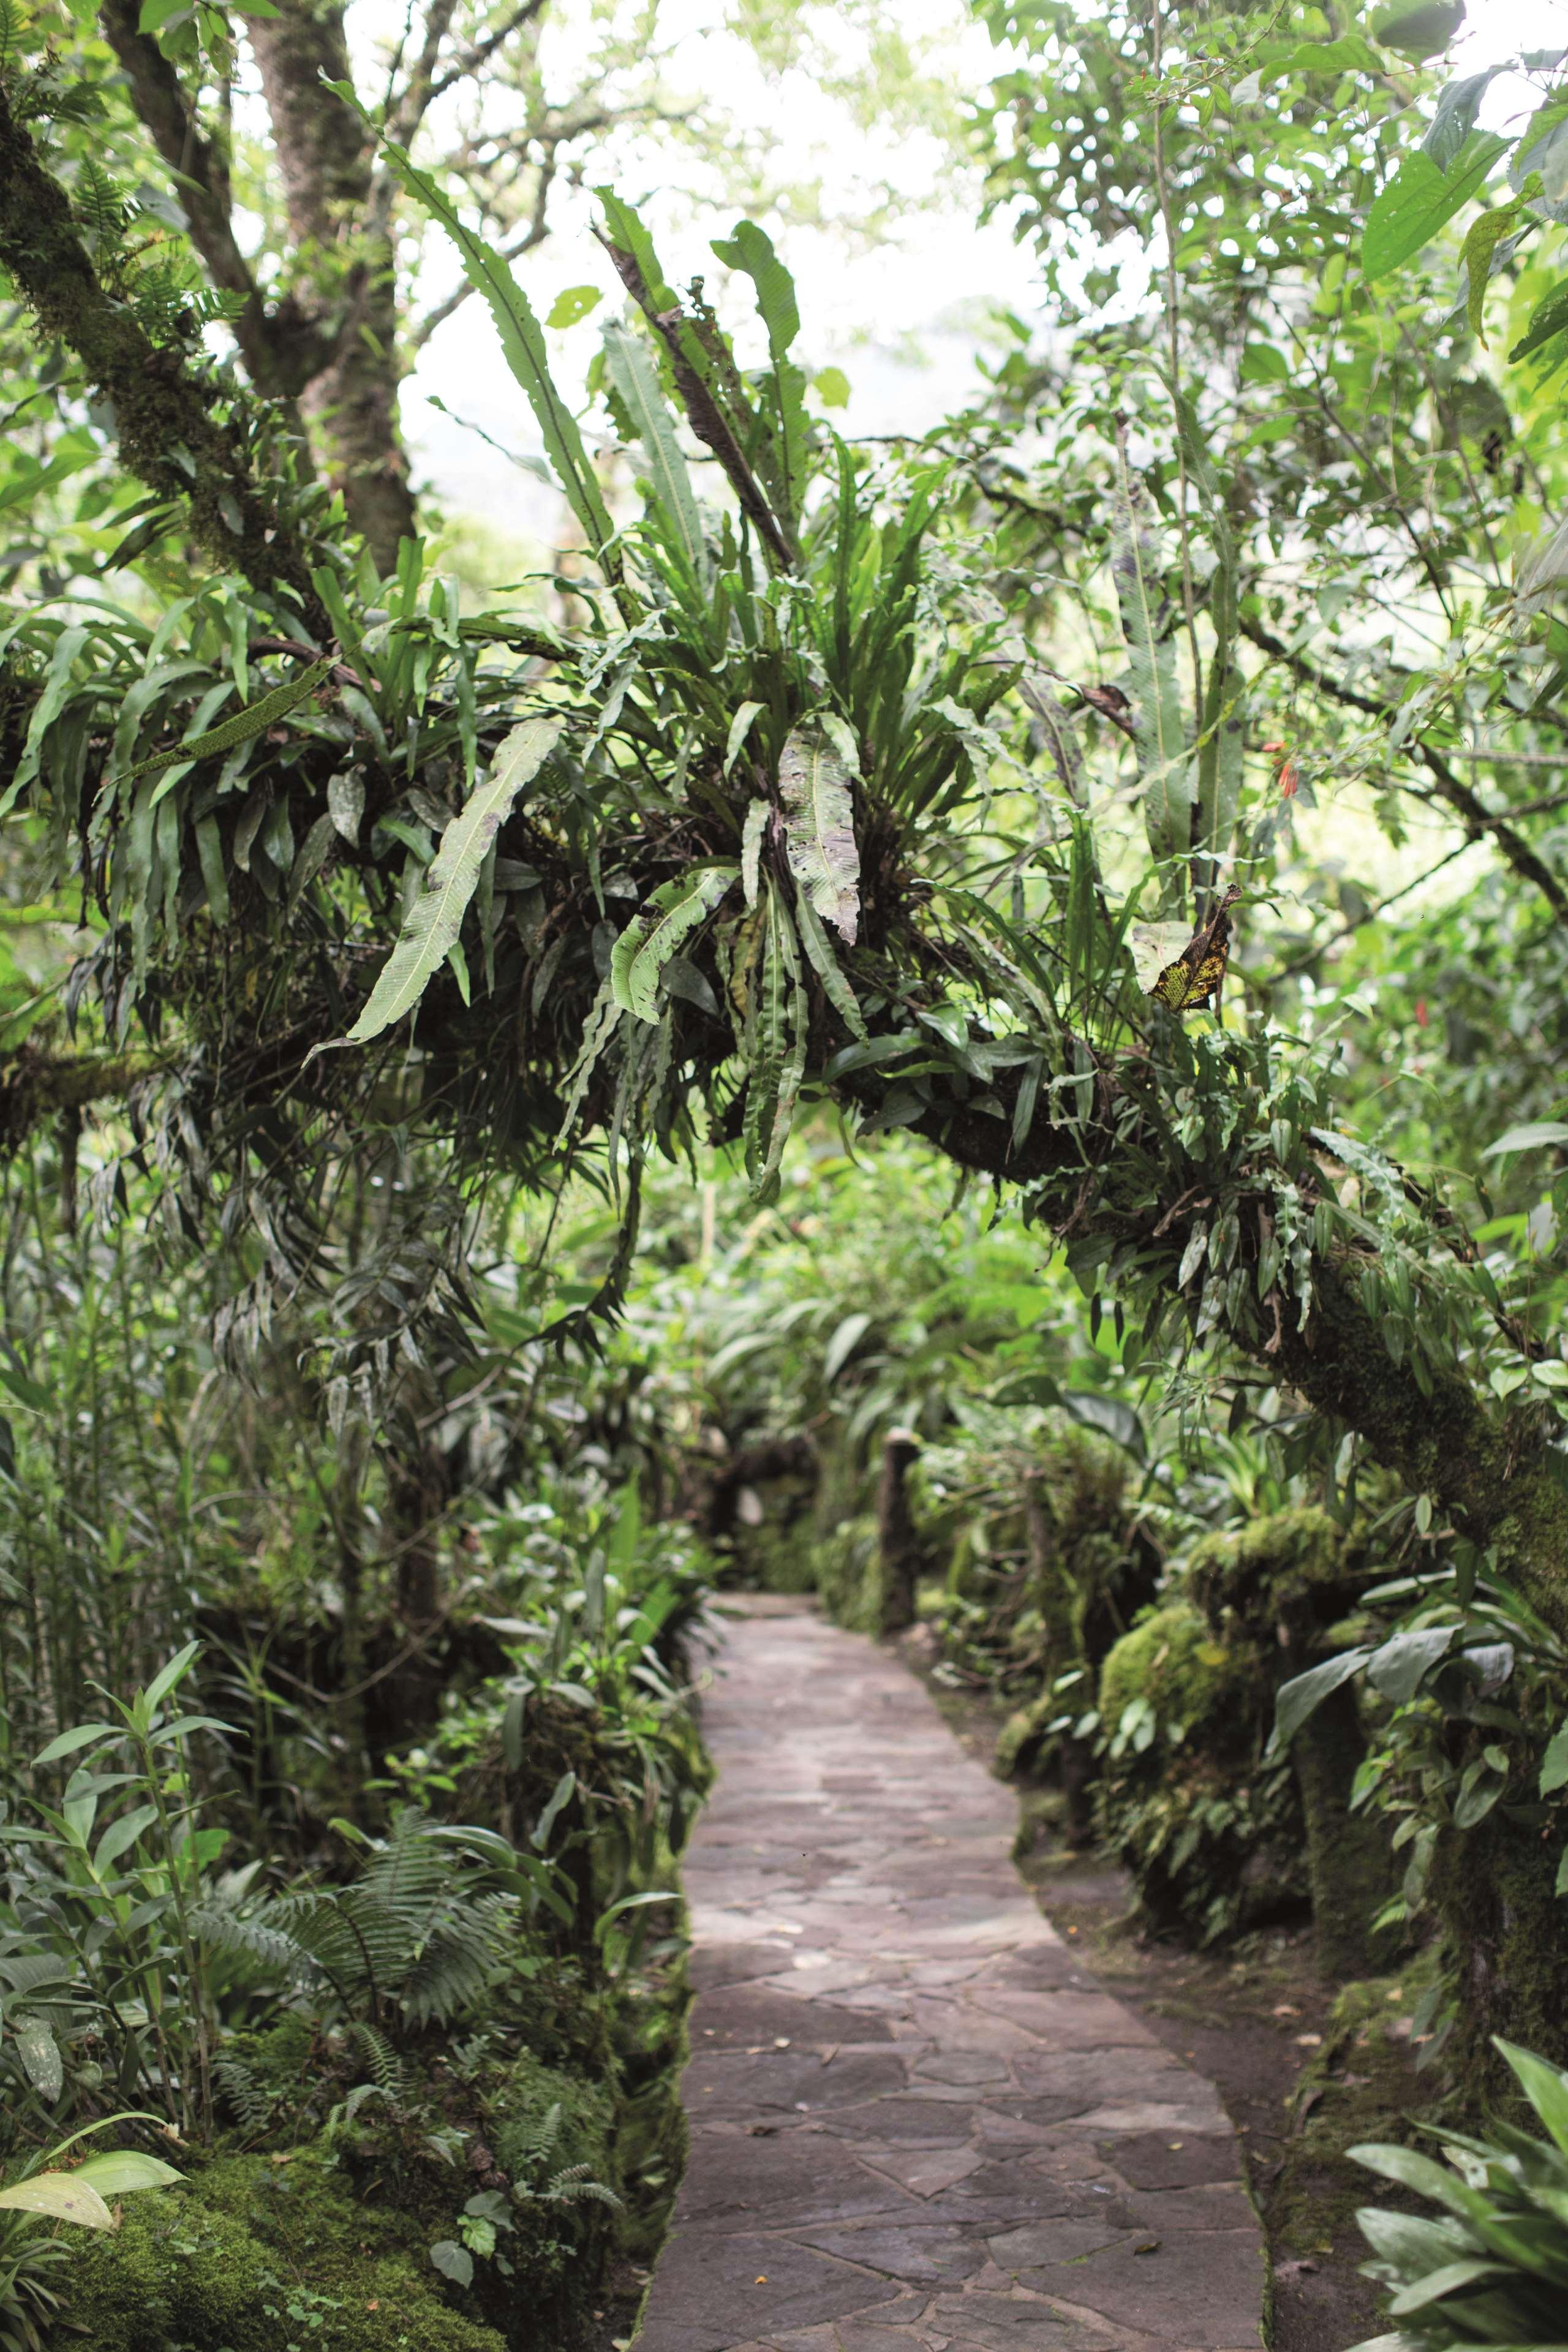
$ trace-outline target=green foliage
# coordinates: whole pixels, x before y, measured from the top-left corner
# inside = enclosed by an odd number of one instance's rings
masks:
[[[1385,2352],[1443,2352],[1450,2346],[1488,2343],[1544,2347],[1561,2334],[1562,2296],[1568,2286],[1568,2076],[1523,2048],[1500,2041],[1498,2046],[1547,2137],[1540,2138],[1511,2123],[1493,2122],[1484,2138],[1436,2127],[1447,2163],[1402,2147],[1363,2146],[1350,2151],[1363,2166],[1440,2209],[1441,2219],[1370,2207],[1356,2217],[1376,2257],[1364,2270],[1390,2291],[1386,2314],[1398,2326],[1375,2343]]]

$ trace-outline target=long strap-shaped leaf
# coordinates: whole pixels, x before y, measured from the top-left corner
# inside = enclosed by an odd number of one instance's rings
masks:
[[[435,182],[415,165],[405,149],[381,133],[348,83],[327,81],[325,86],[362,115],[404,187],[442,224],[457,245],[469,282],[484,296],[495,319],[509,366],[526,394],[539,425],[546,451],[573,510],[609,577],[619,578],[619,562],[612,548],[614,528],[574,418],[552,379],[540,323],[504,257],[465,225]]]
[[[657,1024],[661,1014],[657,994],[659,973],[684,939],[721,900],[740,870],[732,863],[706,866],[658,887],[616,941],[611,952],[610,982],[616,1003],[645,1023]]]
[[[813,719],[793,730],[780,757],[779,777],[788,865],[819,915],[836,927],[847,943],[854,943],[858,929],[859,863],[855,835],[849,769],[820,721]]]
[[[1246,686],[1233,661],[1240,575],[1239,553],[1220,484],[1215,477],[1195,409],[1177,383],[1167,378],[1189,476],[1197,487],[1210,529],[1216,561],[1207,604],[1215,641],[1202,703],[1200,738],[1197,749],[1194,877],[1201,908],[1217,889],[1218,860],[1229,850],[1239,803],[1246,739]]]
[[[1175,615],[1163,589],[1157,528],[1147,491],[1129,472],[1124,446],[1119,446],[1114,515],[1112,570],[1129,656],[1137,741],[1144,783],[1144,814],[1150,846],[1160,860],[1184,856],[1189,848],[1194,790],[1190,757],[1184,739],[1173,631]]]
[[[334,667],[331,656],[314,663],[290,679],[200,737],[175,745],[132,767],[113,781],[116,784],[129,782],[174,766],[220,755],[262,733],[279,721],[320,687]]]
[[[721,345],[710,352],[665,281],[652,245],[635,211],[605,187],[596,191],[605,211],[606,227],[595,229],[630,294],[667,346],[676,389],[695,434],[712,450],[733,487],[742,508],[758,530],[773,561],[785,571],[795,568],[798,559],[790,534],[773,509],[737,436],[737,423],[749,442],[758,424],[729,353]]]
[[[369,1041],[412,1009],[458,940],[466,909],[477,886],[484,858],[521,790],[535,775],[562,731],[561,719],[529,719],[512,730],[499,748],[490,775],[445,828],[420,896],[409,909],[398,939],[347,1042],[354,1044]]]
[[[659,389],[657,370],[643,338],[625,326],[615,324],[607,328],[605,338],[605,364],[612,384],[626,406],[647,457],[650,483],[680,553],[700,583],[706,577],[707,562],[700,520],[686,464],[676,439],[673,423]]]

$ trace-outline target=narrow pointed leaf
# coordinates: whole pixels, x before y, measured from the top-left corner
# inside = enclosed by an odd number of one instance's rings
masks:
[[[1507,151],[1509,142],[1491,133],[1473,132],[1444,172],[1431,154],[1418,149],[1406,154],[1394,178],[1374,201],[1367,215],[1362,244],[1363,268],[1369,280],[1387,275],[1420,252],[1464,205],[1480,192],[1496,161]]]
[[[110,2151],[87,2158],[70,2177],[76,2181],[87,2183],[104,2199],[184,2183],[184,2176],[161,2159],[138,2150]]]
[[[1144,783],[1144,816],[1150,845],[1158,859],[1184,856],[1189,847],[1194,792],[1191,763],[1184,736],[1174,640],[1175,612],[1164,592],[1157,521],[1146,488],[1129,473],[1124,456],[1121,458],[1114,511],[1112,570],[1128,652],[1135,717],[1135,736]]]
[[[178,743],[127,770],[113,781],[123,784],[174,766],[218,756],[259,735],[285,718],[325,681],[334,666],[331,657],[322,658],[202,736]]]
[[[554,718],[529,719],[512,730],[499,747],[491,774],[447,826],[395,947],[378,978],[368,1003],[349,1034],[348,1043],[366,1043],[413,1009],[456,942],[486,855],[523,787],[531,780],[558,740],[563,721]]]
[[[756,797],[749,805],[742,830],[741,871],[747,910],[755,908],[758,896],[761,847],[767,821],[771,813],[770,803]]]
[[[857,1038],[865,1041],[869,1037],[866,1021],[851,984],[839,965],[831,944],[807,895],[797,884],[795,900],[795,914],[801,943],[831,1005]]]
[[[529,400],[552,466],[577,520],[613,577],[619,568],[608,551],[615,530],[575,420],[551,376],[541,325],[507,261],[490,244],[465,226],[435,181],[416,166],[404,148],[381,135],[349,83],[326,81],[325,86],[356,110],[374,133],[397,180],[445,227],[458,247],[468,282],[484,297],[495,320],[509,366]]]
[[[608,374],[635,426],[645,455],[649,483],[676,546],[693,574],[700,580],[706,573],[706,557],[700,519],[686,463],[677,442],[674,424],[660,390],[657,369],[644,338],[618,322],[606,329],[604,346]]]

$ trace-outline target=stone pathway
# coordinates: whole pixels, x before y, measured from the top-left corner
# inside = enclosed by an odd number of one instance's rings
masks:
[[[721,1776],[685,1862],[698,1991],[683,2095],[692,2128],[689,2164],[636,2352],[1258,2352],[1264,2284],[1262,2249],[1231,2129],[1214,2091],[1096,1984],[1046,1921],[1009,1861],[1016,1803],[955,1741],[923,1689],[895,1659],[793,1602],[763,1597],[734,1605],[703,1726]]]

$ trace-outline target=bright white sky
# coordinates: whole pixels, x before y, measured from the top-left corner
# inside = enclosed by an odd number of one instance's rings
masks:
[[[978,175],[954,166],[931,141],[917,140],[872,162],[918,205],[891,236],[868,251],[831,231],[763,219],[802,286],[802,356],[810,366],[840,365],[853,394],[843,421],[853,433],[921,432],[971,395],[976,384],[974,356],[987,310],[1005,306],[1027,317],[1037,301],[1031,259],[999,221],[977,229]],[[416,469],[454,512],[482,519],[512,540],[549,528],[551,496],[430,404],[431,394],[515,450],[537,449],[531,416],[503,362],[487,310],[471,299],[434,336],[404,389],[402,415]],[[716,13],[701,0],[685,0],[684,78],[754,121],[760,98],[776,119],[774,152],[782,175],[822,180],[824,216],[853,207],[867,165],[867,138],[837,101],[811,87],[767,90],[738,44],[713,29]],[[1521,50],[1568,45],[1568,0],[1471,0],[1469,27],[1452,55],[1456,71],[1471,70]],[[661,185],[662,155],[651,142],[627,193],[644,198],[672,281],[714,265],[706,240],[730,228],[728,212],[699,221]],[[562,205],[558,232],[521,267],[527,292],[542,318],[563,288],[592,282],[612,288],[612,272],[587,229],[587,199]],[[934,40],[954,87],[977,91],[997,68],[997,54],[960,0],[907,0],[902,18],[910,37]],[[578,327],[548,335],[563,385],[580,384],[609,300]],[[1505,78],[1493,85],[1483,119],[1500,129],[1532,100],[1525,84]],[[434,293],[456,278],[455,264],[432,243],[427,275]]]

